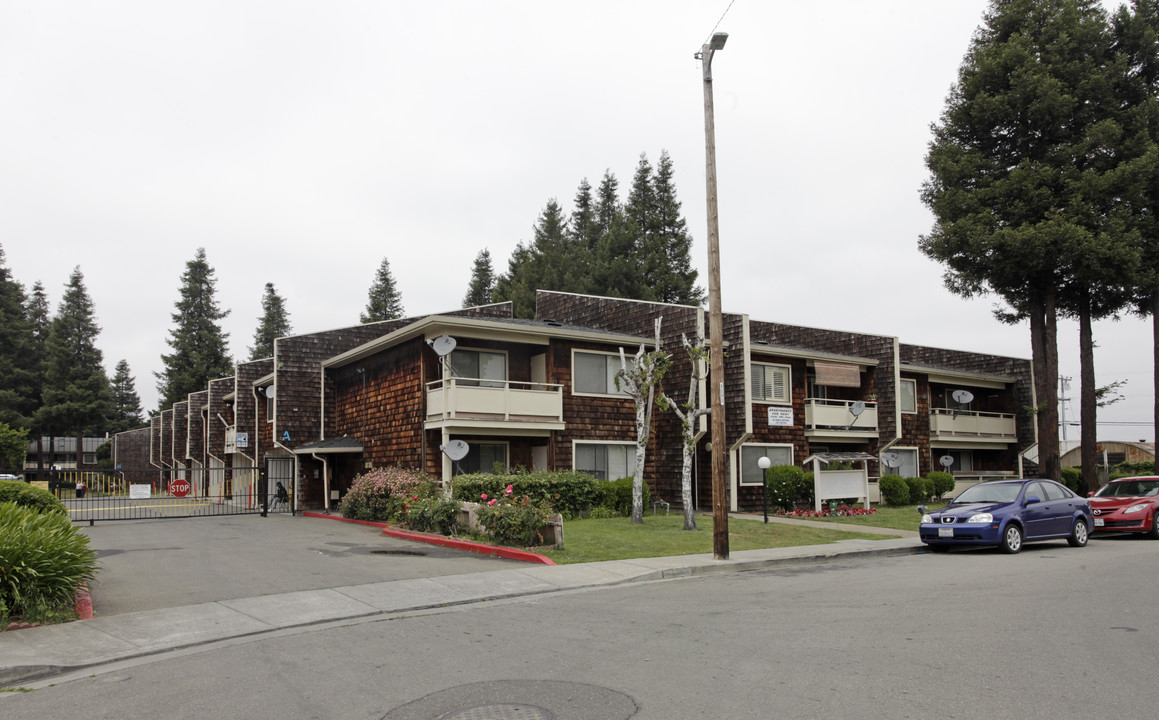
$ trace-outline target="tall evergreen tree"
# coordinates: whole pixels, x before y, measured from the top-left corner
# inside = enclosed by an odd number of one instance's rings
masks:
[[[135,381],[131,374],[127,360],[123,359],[117,363],[111,384],[112,406],[108,428],[108,432],[117,433],[138,428],[145,424],[139,397],[135,389]]]
[[[509,261],[509,271],[498,278],[493,298],[495,302],[512,301],[515,317],[530,318],[535,316],[535,294],[537,289],[571,292],[582,292],[584,284],[582,275],[574,272],[571,261],[575,254],[573,241],[568,232],[566,215],[555,199],[550,199],[533,227],[533,239],[529,244],[519,243]]]
[[[268,282],[265,286],[264,294],[261,302],[262,314],[259,318],[259,323],[254,335],[253,345],[250,349],[250,361],[274,356],[274,339],[291,335],[292,329],[284,301],[278,294],[273,284]]]
[[[1159,0],[1132,0],[1130,7],[1120,6],[1113,19],[1116,48],[1126,59],[1126,68],[1120,87],[1121,104],[1128,112],[1125,123],[1126,156],[1137,159],[1142,170],[1135,192],[1127,194],[1135,203],[1133,217],[1140,236],[1142,262],[1136,285],[1135,311],[1142,317],[1151,317],[1153,340],[1152,366],[1153,414],[1153,432],[1159,432],[1159,173],[1157,169],[1159,154]]]
[[[471,279],[463,303],[464,308],[491,304],[496,282],[490,253],[486,248],[479,252],[474,262]]]
[[[1072,278],[1071,264],[1096,228],[1091,218],[1107,211],[1105,194],[1089,186],[1099,175],[1100,133],[1106,132],[1110,58],[1105,13],[1091,0],[992,0],[982,28],[976,33],[934,135],[926,161],[932,177],[923,185],[922,198],[935,216],[934,228],[919,244],[924,254],[946,265],[945,281],[949,289],[966,297],[993,291],[1014,309],[1013,317],[1029,318],[1037,401],[1040,471],[1047,477],[1059,478],[1057,316],[1066,299],[1059,296]]]
[[[45,373],[45,361],[47,341],[51,328],[51,319],[48,299],[42,282],[38,280],[33,285],[32,290],[29,294],[26,306],[26,312],[32,331],[32,345],[30,369],[33,375],[33,395],[37,408],[41,403]]]
[[[180,297],[175,304],[176,311],[170,316],[175,324],[166,342],[174,352],[162,355],[163,371],[155,373],[160,400],[159,408],[166,409],[176,403],[187,399],[188,394],[204,390],[208,381],[233,374],[232,361],[228,352],[228,334],[223,331],[220,323],[230,312],[221,309],[215,297],[216,287],[215,272],[207,262],[205,248],[199,248],[193,260],[187,262],[185,271],[181,277]]]
[[[26,299],[23,286],[13,278],[7,266],[4,251],[0,245],[0,421],[14,427],[27,428],[38,404],[34,363],[37,358],[35,354],[33,329],[28,319],[25,305]]]
[[[655,209],[652,218],[651,232],[667,257],[663,274],[656,280],[655,291],[661,302],[701,306],[706,298],[705,290],[696,283],[698,272],[693,268],[691,256],[692,239],[681,211],[682,203],[677,199],[673,163],[667,151],[662,151],[653,180]]]
[[[94,307],[85,287],[83,276],[78,266],[73,272],[52,323],[46,346],[45,371],[45,385],[43,389],[43,404],[36,414],[36,425],[49,435],[72,435],[78,438],[106,433],[111,406],[111,394],[103,366],[103,355],[95,343],[101,329],[96,324]]]
[[[403,317],[404,313],[401,297],[392,274],[388,259],[384,257],[380,264],[368,293],[368,303],[366,309],[360,316],[360,322],[367,323],[397,319]]]

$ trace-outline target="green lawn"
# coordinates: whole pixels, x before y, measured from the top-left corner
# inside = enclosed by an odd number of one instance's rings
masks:
[[[915,531],[919,530],[921,515],[916,505],[902,506],[887,506],[881,505],[876,507],[876,513],[861,516],[809,518],[800,518],[806,520],[871,526]],[[927,509],[935,509],[941,507],[946,503],[939,501],[933,501],[926,504]]]
[[[644,525],[633,525],[628,518],[568,520],[564,525],[565,548],[561,550],[537,550],[559,564],[595,562],[599,561],[709,553],[713,552],[712,515],[697,516],[697,531],[683,531],[683,515],[674,513],[666,516],[646,515]],[[885,539],[890,536],[814,528],[778,523],[765,524],[760,521],[729,519],[729,551],[823,544],[849,539]]]

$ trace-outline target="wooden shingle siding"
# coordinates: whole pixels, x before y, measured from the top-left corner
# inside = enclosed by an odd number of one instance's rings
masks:
[[[232,407],[224,401],[224,397],[233,392],[235,381],[233,377],[211,380],[208,385],[207,400],[208,407],[206,432],[208,445],[207,452],[209,456],[228,463],[230,458],[224,451],[226,424],[233,422]]]
[[[149,452],[149,465],[155,467],[160,467],[164,464],[161,462],[163,441],[161,427],[161,417],[157,416],[150,419]]]
[[[173,467],[173,449],[174,445],[173,438],[173,409],[169,409],[161,412],[160,432],[161,436],[161,452],[159,458],[159,464],[164,467]]]
[[[189,394],[188,409],[188,455],[189,459],[205,467],[207,461],[206,452],[206,437],[207,425],[203,411],[206,406],[209,392],[206,390]]]
[[[394,465],[410,468],[426,467],[422,457],[424,410],[422,358],[424,353],[434,355],[419,337],[357,362],[328,372],[333,385],[333,394],[327,397],[327,403],[334,406],[334,423],[327,431],[328,438],[350,436],[363,446],[363,461],[377,467]],[[438,441],[434,445],[434,453],[438,452]]]
[[[265,451],[266,446],[259,446],[259,423],[257,405],[253,391],[253,383],[271,373],[273,369],[273,358],[267,358],[249,362],[236,364],[234,391],[235,397],[234,420],[237,433],[250,433],[249,449],[239,449],[239,453],[245,455],[248,459],[247,465],[258,465],[261,461],[259,453]],[[265,425],[263,416],[261,426]],[[264,415],[264,399],[262,403]]]
[[[187,447],[188,439],[188,415],[189,401],[182,401],[173,404],[172,426],[173,430],[172,451],[171,458],[174,463],[179,463],[183,465],[188,465]]]
[[[153,427],[151,422],[150,426],[120,433],[113,436],[113,468],[121,470],[142,470],[150,467],[150,443]]]

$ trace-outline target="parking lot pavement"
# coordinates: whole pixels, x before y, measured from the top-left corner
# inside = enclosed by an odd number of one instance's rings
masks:
[[[274,514],[264,518],[256,515],[106,522],[79,528],[88,537],[101,565],[91,590],[94,611],[98,617],[274,594],[507,569],[523,563],[385,537],[378,528],[308,517]]]

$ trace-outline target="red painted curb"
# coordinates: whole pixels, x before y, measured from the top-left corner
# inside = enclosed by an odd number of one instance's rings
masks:
[[[75,612],[77,613],[78,619],[83,620],[92,619],[94,615],[91,596],[87,586],[82,585],[77,590],[75,594]]]
[[[447,547],[501,558],[555,566],[557,564],[546,556],[533,552],[450,538],[440,535],[412,532],[393,528],[386,523],[358,520],[337,516],[311,512],[302,512],[303,516],[340,521],[382,528],[383,534],[391,537]]]

